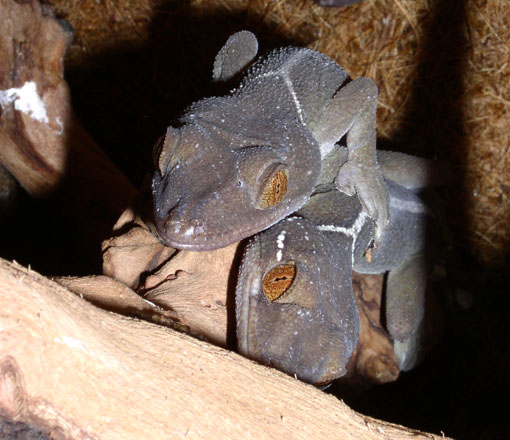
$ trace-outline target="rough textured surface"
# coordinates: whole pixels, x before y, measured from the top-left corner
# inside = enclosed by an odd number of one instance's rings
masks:
[[[158,144],[154,154],[157,165],[153,175],[152,185],[154,221],[160,238],[171,247],[195,251],[216,249],[246,238],[265,229],[296,211],[305,204],[318,180],[322,162],[345,135],[348,153],[346,162],[339,166],[334,181],[337,188],[349,194],[356,193],[366,212],[375,221],[375,245],[381,244],[389,219],[389,197],[376,157],[376,123],[377,89],[373,81],[367,78],[357,78],[348,83],[345,71],[324,54],[304,48],[284,47],[257,58],[234,90],[224,96],[203,99],[193,103],[177,122],[178,126],[170,125],[163,140]],[[253,35],[246,31],[232,34],[218,53],[226,67],[238,68],[239,56],[246,48],[246,35]],[[234,53],[230,58],[223,52],[226,47]]]
[[[124,289],[133,288],[147,300],[162,308],[146,313],[147,305],[133,309],[135,316],[143,317],[154,322],[161,322],[163,317],[172,319],[177,323],[172,326],[165,320],[162,324],[199,336],[217,345],[234,349],[235,345],[234,337],[236,321],[234,314],[234,293],[240,260],[246,243],[232,245],[226,248],[205,252],[180,251],[170,258],[169,248],[158,242],[138,217],[133,221],[133,211],[127,210],[118,221],[115,228],[123,233],[103,243],[105,273],[123,283]],[[382,276],[368,277],[373,281],[358,285],[356,291],[362,322],[356,360],[351,362],[349,378],[344,382],[366,385],[387,383],[396,380],[399,374],[398,363],[389,337],[379,319],[374,317],[381,310]],[[58,282],[103,308],[119,311],[124,314],[130,309],[127,304],[132,302],[127,296],[123,311],[115,293],[122,285],[116,287],[114,292],[105,289],[107,279],[113,287],[114,281],[109,278],[95,277],[83,279],[71,279],[59,278]],[[167,260],[160,259],[166,255]]]
[[[313,195],[297,214],[303,218],[290,217],[256,235],[246,248],[239,272],[236,294],[236,322],[239,353],[268,365],[272,365],[308,383],[320,384],[345,375],[345,367],[356,345],[359,332],[359,315],[352,288],[352,268],[360,273],[383,274],[389,270],[386,282],[384,315],[387,330],[395,342],[395,351],[402,371],[408,371],[418,364],[420,350],[426,288],[431,266],[427,264],[426,249],[437,245],[428,233],[428,219],[432,220],[431,213],[420,196],[388,179],[386,183],[390,194],[391,222],[386,231],[385,240],[367,258],[366,251],[375,233],[372,220],[368,218],[357,197],[342,194],[333,187]],[[406,174],[399,177],[397,172],[396,179],[405,180]],[[406,165],[411,169],[415,158]],[[335,161],[327,156],[325,163]],[[340,156],[334,150],[330,156]],[[381,376],[389,374],[381,369]]]
[[[174,331],[140,321],[133,321],[96,308],[65,289],[34,272],[1,260],[0,268],[0,416],[29,424],[56,439],[216,438],[291,438],[296,439],[321,438],[370,439],[441,438],[359,415],[337,399],[274,370],[269,370],[232,353]]]

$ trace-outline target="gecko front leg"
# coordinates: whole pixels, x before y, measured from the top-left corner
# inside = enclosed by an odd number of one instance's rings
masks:
[[[318,125],[312,129],[321,149],[321,156],[325,156],[342,136],[347,133],[348,161],[340,167],[335,183],[336,187],[341,191],[349,195],[357,194],[366,212],[375,221],[375,244],[379,245],[382,241],[385,230],[390,221],[389,202],[389,195],[377,162],[376,151],[376,122],[377,88],[373,81],[368,78],[358,78],[339,89],[323,110]]]

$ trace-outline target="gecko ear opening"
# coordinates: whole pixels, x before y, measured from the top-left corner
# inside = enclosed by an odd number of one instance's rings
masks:
[[[285,263],[274,267],[265,274],[262,284],[264,294],[269,302],[277,302],[290,288],[296,276],[296,265],[292,260]]]

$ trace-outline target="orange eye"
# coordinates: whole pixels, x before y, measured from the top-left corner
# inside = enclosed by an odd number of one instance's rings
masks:
[[[269,178],[264,187],[259,197],[259,206],[263,209],[269,208],[276,205],[280,202],[287,191],[287,176],[284,170],[279,170]]]
[[[268,272],[264,277],[262,284],[264,293],[267,299],[272,302],[281,297],[290,287],[296,275],[296,266],[292,261],[275,267]]]

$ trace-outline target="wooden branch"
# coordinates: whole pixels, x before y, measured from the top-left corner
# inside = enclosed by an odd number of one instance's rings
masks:
[[[35,198],[57,193],[62,212],[83,229],[80,235],[85,243],[98,243],[108,235],[114,222],[133,198],[136,192],[134,187],[93,141],[74,115],[71,107],[69,90],[63,76],[63,57],[73,34],[53,17],[49,8],[41,6],[37,0],[19,2],[12,0],[0,0],[0,83],[0,161],[26,190]]]
[[[393,342],[380,320],[384,277],[380,275],[361,274],[353,273],[353,287],[360,314],[360,336],[354,352],[347,366],[347,373],[341,380],[345,383],[359,388],[376,384],[381,384],[396,381],[400,373],[399,365],[393,350]]]
[[[430,434],[424,434],[357,414],[337,399],[277,371],[260,366],[233,353],[160,326],[132,320],[98,309],[59,285],[26,268],[0,260],[0,415],[26,423],[48,432],[56,439],[215,438],[292,438],[296,439],[323,438],[367,439],[440,438]]]

